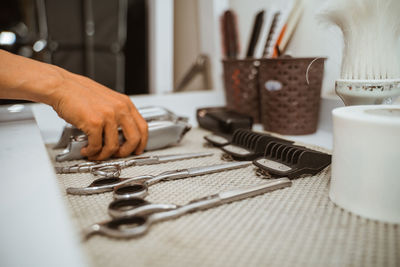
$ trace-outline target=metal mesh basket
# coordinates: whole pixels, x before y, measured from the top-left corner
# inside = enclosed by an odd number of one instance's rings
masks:
[[[280,58],[262,60],[259,69],[259,79],[261,120],[265,130],[288,135],[293,135],[310,134],[315,132],[317,128],[320,103],[320,96],[325,58]],[[308,83],[306,77],[308,67]]]
[[[260,60],[246,59],[241,60],[223,60],[224,76],[225,92],[227,104],[227,107],[240,113],[250,115],[256,123],[260,121],[260,114],[259,101],[260,101],[258,85],[258,69],[260,64]]]

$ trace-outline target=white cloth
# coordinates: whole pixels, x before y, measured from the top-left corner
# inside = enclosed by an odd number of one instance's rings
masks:
[[[81,244],[93,266],[291,266],[400,266],[400,225],[386,224],[361,218],[336,207],[328,198],[330,166],[317,175],[294,180],[292,187],[210,209],[189,214],[172,221],[162,222],[152,226],[147,234],[141,238],[126,240],[113,239],[102,236],[95,236]],[[150,187],[148,199],[150,202],[184,204],[193,199],[232,189],[264,182],[265,181],[254,173],[255,167],[251,166],[241,169],[173,181],[162,182]],[[66,187],[83,187],[91,183],[94,179],[90,174],[60,174],[58,180],[78,232],[96,222],[108,220],[107,208],[112,199],[112,193],[108,193],[85,196],[66,195],[65,191]],[[157,174],[168,170],[221,163],[221,153],[219,149],[204,146],[203,136],[206,132],[199,129],[192,129],[178,146],[154,152],[150,154],[168,154],[207,151],[213,151],[215,156],[153,165],[124,168],[121,177],[126,177],[147,174]],[[57,166],[66,166],[76,162],[53,163]],[[61,151],[54,151],[49,147],[49,152],[52,158]]]

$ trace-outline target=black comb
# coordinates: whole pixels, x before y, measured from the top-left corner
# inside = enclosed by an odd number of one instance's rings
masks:
[[[253,164],[260,168],[263,171],[265,171],[273,176],[281,177],[284,176],[290,179],[298,178],[303,175],[315,175],[331,163],[331,155],[320,152],[300,146],[277,141],[272,141],[266,147],[263,157],[253,161]]]
[[[293,142],[282,139],[263,133],[259,133],[244,129],[238,129],[233,134],[231,143],[222,147],[222,150],[231,156],[236,160],[253,160],[259,157],[263,156],[267,145],[271,142],[280,142],[288,144],[292,144]]]
[[[210,107],[206,108],[202,108],[198,109],[196,113],[198,122],[200,127],[208,130],[213,132],[212,134],[204,136],[204,139],[213,145],[218,147],[226,145],[230,143],[232,138],[233,133],[238,129],[251,129],[253,124],[253,120],[251,116],[239,113],[226,107]]]

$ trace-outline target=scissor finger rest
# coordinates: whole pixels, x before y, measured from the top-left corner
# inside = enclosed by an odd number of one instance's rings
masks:
[[[140,177],[126,178],[111,177],[109,178],[101,178],[94,181],[87,187],[81,188],[67,188],[67,190],[66,190],[68,194],[81,195],[87,195],[106,192],[113,191],[116,186],[122,185],[126,183],[133,182],[142,182],[151,178],[153,177],[151,176],[138,176]]]
[[[79,195],[85,195],[99,193],[107,192],[112,191],[116,184],[117,184],[123,181],[122,179],[116,177],[113,177],[109,178],[102,178],[98,179],[91,183],[88,187],[82,188],[67,188],[67,190],[66,190],[68,194]]]

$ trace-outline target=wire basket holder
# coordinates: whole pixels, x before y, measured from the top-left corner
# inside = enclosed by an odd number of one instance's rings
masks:
[[[316,131],[318,123],[321,90],[325,58],[300,58],[283,57],[274,59],[254,59],[232,60],[224,60],[224,77],[227,106],[239,112],[251,115],[256,122],[261,122],[265,130],[282,134],[291,135],[295,135],[310,134]]]
[[[255,123],[261,122],[260,110],[259,106],[260,104],[260,100],[258,86],[258,76],[260,61],[252,59],[244,59],[240,60],[234,59],[223,60],[225,93],[227,102],[227,107],[241,113],[252,116]]]

